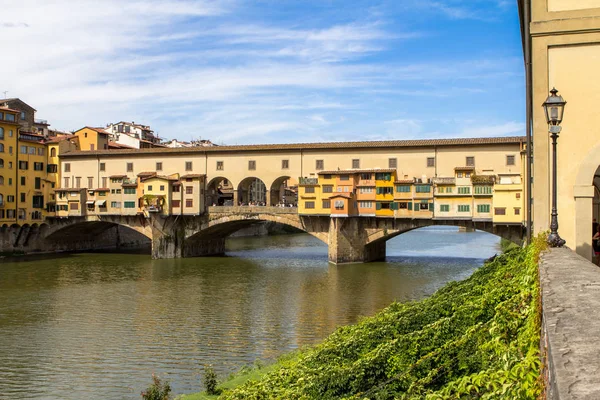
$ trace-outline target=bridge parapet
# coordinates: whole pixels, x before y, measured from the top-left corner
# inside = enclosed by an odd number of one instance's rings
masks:
[[[211,206],[207,208],[209,214],[293,214],[297,215],[299,210],[295,207],[285,207],[263,206]]]

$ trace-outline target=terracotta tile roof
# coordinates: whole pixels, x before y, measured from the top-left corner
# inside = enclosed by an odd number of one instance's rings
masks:
[[[64,192],[71,191],[80,191],[84,189],[82,188],[56,188],[55,191],[66,191]]]
[[[136,175],[139,177],[147,177],[152,176],[157,174],[157,172],[155,171],[144,171],[146,172],[141,172]]]
[[[7,107],[0,106],[0,111],[7,111],[17,113],[21,112],[18,110],[11,109]],[[3,102],[1,101],[0,101],[1,104]]]
[[[185,179],[192,178],[190,179],[197,178],[202,178],[206,176],[205,174],[188,174],[180,177],[180,179]]]
[[[363,149],[367,148],[374,149],[379,148],[383,149],[446,146],[490,145],[497,144],[519,144],[525,142],[526,138],[522,136],[512,137],[472,138],[446,139],[404,140],[384,141],[342,142],[312,143],[274,144],[223,146],[177,148],[159,148],[116,150],[74,151],[64,157],[94,157],[98,155],[117,156],[131,154],[170,154],[218,153],[235,152],[264,151],[305,150],[317,150],[322,149],[326,150],[339,149]]]
[[[118,175],[112,175],[108,177],[112,179],[123,178],[128,177],[126,176],[128,175],[120,174],[116,174]]]
[[[108,146],[109,148],[120,149],[135,149],[134,147],[122,144],[117,143],[112,141],[109,141]]]
[[[98,188],[96,189],[89,189],[92,190],[102,192],[107,192],[111,190],[108,188]]]
[[[377,169],[353,169],[343,170],[321,171],[317,173],[320,175],[334,175],[345,174],[343,175],[362,173],[391,173],[397,171],[394,169],[379,169],[375,168]]]
[[[141,177],[141,180],[144,181],[151,179],[158,179],[172,181],[178,181],[178,178],[165,176],[163,175],[153,175],[151,176]]]
[[[329,197],[331,199],[340,197],[348,199],[352,198],[351,197],[350,195],[341,193],[337,193],[339,194],[335,194]]]
[[[123,182],[122,187],[136,187],[139,185],[136,183],[124,183]]]
[[[404,180],[397,180],[393,183],[400,184],[410,184],[415,183],[414,179],[406,179]]]
[[[456,166],[455,171],[471,171],[475,170],[475,167],[471,166],[466,166],[462,167],[457,167]]]

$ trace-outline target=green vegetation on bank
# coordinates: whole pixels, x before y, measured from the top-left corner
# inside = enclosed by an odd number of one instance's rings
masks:
[[[539,290],[537,275],[538,254],[545,246],[544,238],[539,238],[525,249],[512,249],[486,264],[465,281],[450,283],[428,299],[412,303],[395,303],[373,317],[366,318],[356,325],[340,328],[319,345],[299,352],[278,362],[267,370],[257,370],[252,377],[240,375],[238,385],[232,385],[230,381],[220,387],[223,391],[219,398],[225,400],[250,399],[469,399],[536,399],[541,392],[539,345],[540,335]]]

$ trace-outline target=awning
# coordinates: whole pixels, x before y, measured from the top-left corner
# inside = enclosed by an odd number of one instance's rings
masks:
[[[106,200],[98,200],[94,203],[98,206],[104,206],[106,202]]]
[[[91,201],[87,201],[86,204],[90,205],[95,203],[94,202],[93,200],[89,200]]]

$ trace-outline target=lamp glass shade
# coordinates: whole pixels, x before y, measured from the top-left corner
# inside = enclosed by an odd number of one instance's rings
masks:
[[[543,105],[547,122],[550,125],[558,125],[562,122],[563,118],[566,102],[561,96],[557,94],[558,92],[554,87],[550,93],[550,96],[546,100]]]

